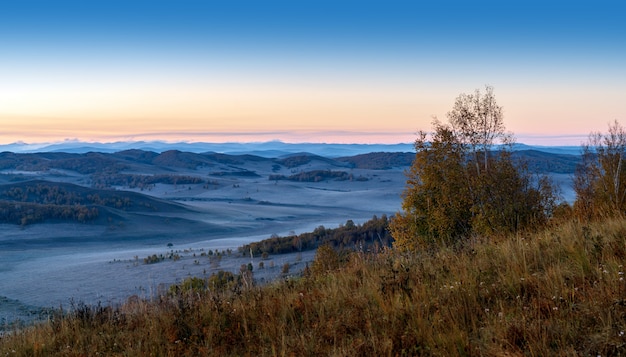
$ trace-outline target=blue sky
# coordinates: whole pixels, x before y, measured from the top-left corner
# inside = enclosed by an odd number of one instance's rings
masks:
[[[410,142],[418,129],[428,129],[433,115],[443,120],[458,94],[491,85],[505,112],[505,123],[522,141],[545,144],[578,143],[592,130],[605,130],[607,122],[626,118],[626,27],[620,2],[532,2],[306,1],[13,1],[0,4],[0,123],[4,128],[0,141],[54,141],[68,138],[99,141],[140,138],[199,141],[259,140],[358,142]]]

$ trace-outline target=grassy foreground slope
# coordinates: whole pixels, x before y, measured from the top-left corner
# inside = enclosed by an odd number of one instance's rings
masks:
[[[37,326],[20,330],[0,338],[0,356],[88,356],[281,355],[377,355],[483,355],[487,356],[542,355],[626,355],[626,285],[623,265],[626,261],[626,219],[617,219],[591,224],[565,222],[539,233],[476,240],[461,247],[442,248],[412,255],[400,255],[392,250],[375,253],[352,253],[342,258],[329,249],[320,249],[315,262],[304,276],[261,286],[248,286],[234,281],[219,285],[215,279],[206,284],[210,289],[188,287],[187,292],[163,297],[155,302],[132,300],[119,308],[79,307],[74,313]]]

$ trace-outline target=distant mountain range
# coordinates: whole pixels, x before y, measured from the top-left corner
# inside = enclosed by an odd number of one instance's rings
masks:
[[[351,156],[375,152],[413,152],[414,148],[412,143],[386,144],[344,144],[310,143],[286,143],[278,141],[243,143],[221,143],[185,142],[171,143],[159,141],[136,141],[104,143],[93,143],[77,141],[66,141],[61,143],[45,144],[29,144],[20,142],[6,145],[0,145],[0,152],[28,153],[45,152],[86,153],[90,152],[113,153],[133,149],[160,153],[173,150],[195,153],[213,152],[234,155],[241,155],[246,154],[269,158],[273,158],[305,152],[321,156],[332,158]],[[580,154],[580,146],[533,146],[522,144],[516,144],[513,150],[535,150],[548,153],[578,155]]]
[[[413,150],[413,144],[335,144],[313,143],[300,143],[294,144],[277,141],[244,143],[210,143],[196,142],[190,143],[186,142],[170,143],[158,141],[138,141],[103,143],[91,143],[76,141],[68,141],[49,145],[41,144],[16,143],[5,145],[0,145],[0,152],[6,151],[18,153],[49,152],[83,153],[92,152],[111,153],[134,149],[159,153],[172,150],[196,153],[214,152],[235,155],[249,154],[269,158],[274,158],[297,153],[306,152],[326,157],[332,157],[349,156],[372,152],[404,152]]]

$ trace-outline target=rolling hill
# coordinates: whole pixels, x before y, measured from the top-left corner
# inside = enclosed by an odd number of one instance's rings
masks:
[[[119,212],[153,214],[157,212],[172,214],[186,213],[189,208],[166,197],[167,192],[154,193],[149,191],[158,186],[178,192],[176,197],[188,196],[180,191],[182,186],[190,191],[191,199],[201,199],[211,190],[221,190],[227,192],[225,187],[237,188],[243,183],[253,184],[259,180],[283,180],[297,182],[357,181],[361,182],[372,180],[377,176],[376,172],[394,171],[396,176],[411,165],[416,154],[409,152],[374,152],[352,156],[330,158],[303,152],[295,153],[276,158],[267,158],[248,154],[234,155],[213,152],[197,153],[174,150],[159,152],[130,149],[113,153],[90,152],[81,154],[54,152],[30,153],[0,152],[0,222],[9,222],[19,224],[29,224],[53,220],[66,220],[80,222],[117,219],[123,215]],[[531,172],[552,175],[572,175],[581,156],[528,149],[512,151],[514,159],[526,164]],[[249,199],[249,193],[240,198]],[[398,193],[403,188],[398,183]],[[349,191],[350,185],[341,189]]]

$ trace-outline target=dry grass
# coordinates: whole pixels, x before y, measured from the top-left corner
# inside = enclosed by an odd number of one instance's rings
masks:
[[[205,292],[166,297],[157,302],[131,301],[117,309],[80,306],[74,314],[4,336],[0,340],[0,356],[130,356],[265,355],[276,356],[321,355],[339,356],[454,355],[509,356],[626,355],[626,285],[623,265],[626,260],[626,220],[607,220],[597,224],[563,223],[541,233],[477,240],[463,247],[445,248],[417,255],[400,255],[393,251],[376,254],[353,254],[337,269],[264,286],[218,292]]]

